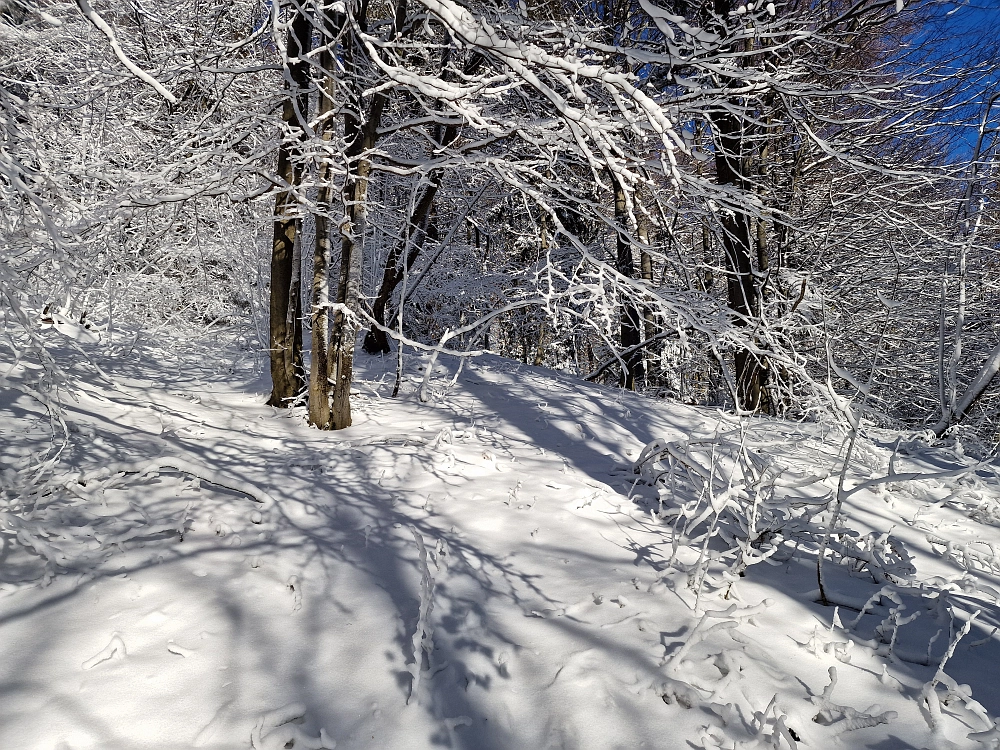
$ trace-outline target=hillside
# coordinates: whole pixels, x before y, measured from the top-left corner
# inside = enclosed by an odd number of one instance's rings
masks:
[[[990,465],[948,477],[928,477],[974,465],[963,453],[881,434],[859,438],[846,474],[846,489],[895,471],[924,476],[873,485],[846,498],[824,565],[826,605],[820,604],[815,560],[843,464],[846,436],[833,425],[752,421],[596,386],[496,358],[436,365],[429,404],[417,400],[417,361],[399,399],[390,399],[394,361],[363,357],[355,389],[355,427],[331,435],[307,428],[301,411],[268,408],[259,365],[234,350],[220,360],[214,344],[163,344],[96,357],[98,366],[74,364],[63,402],[72,440],[42,484],[29,485],[24,465],[30,450],[44,445],[48,417],[33,397],[7,389],[0,404],[0,459],[5,464],[0,533],[0,746],[6,750],[326,748],[630,748],[973,748],[999,745],[998,715],[1000,486]],[[24,387],[32,373],[21,370],[11,381]]]

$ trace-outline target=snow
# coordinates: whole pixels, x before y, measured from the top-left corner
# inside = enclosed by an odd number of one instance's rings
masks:
[[[990,466],[958,476],[883,483],[844,495],[840,529],[824,568],[831,607],[818,604],[815,551],[842,468],[845,436],[832,425],[750,420],[604,388],[490,356],[468,361],[458,378],[450,361],[435,362],[428,403],[419,401],[421,359],[410,359],[401,398],[390,399],[395,359],[359,359],[354,428],[327,434],[306,427],[302,410],[273,410],[253,361],[222,345],[162,344],[94,356],[112,382],[82,363],[71,367],[78,387],[63,399],[73,439],[41,493],[27,490],[18,471],[42,442],[48,419],[37,402],[13,389],[0,392],[4,504],[0,516],[0,747],[7,749],[338,748],[948,748],[997,747],[1000,686],[997,682],[1000,489]],[[909,440],[895,446],[895,471],[939,475],[976,464],[960,454]],[[879,435],[858,439],[845,487],[886,476],[895,441]],[[23,366],[11,384],[31,380]]]
[[[77,4],[85,17],[92,24],[105,35],[115,55],[128,71],[138,79],[150,86],[161,96],[172,104],[177,104],[179,100],[156,79],[133,62],[123,50],[113,29],[93,8],[87,0],[77,0]]]

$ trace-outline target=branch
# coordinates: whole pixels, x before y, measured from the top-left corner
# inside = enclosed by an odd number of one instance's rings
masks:
[[[466,357],[475,357],[487,353],[481,350],[461,351],[444,349],[443,344],[429,345],[416,341],[402,335],[398,332],[379,323],[366,311],[362,309],[358,311],[368,322],[371,326],[382,331],[389,337],[401,343],[416,349],[432,352],[438,352],[461,358]],[[469,332],[480,330],[488,323],[492,322],[495,318],[507,312],[526,307],[544,304],[544,298],[531,298],[522,301],[511,303],[486,315],[481,317],[472,323],[450,331],[448,340]]]
[[[113,29],[93,8],[87,0],[76,0],[77,4],[86,18],[99,30],[106,36],[112,49],[119,60],[129,72],[155,90],[170,103],[177,104],[179,100],[152,76],[134,63],[126,54],[120,45]]]
[[[960,421],[968,410],[984,392],[1000,369],[1000,345],[997,345],[987,358],[969,385],[962,399],[953,412],[949,412],[931,428],[936,437],[941,437],[949,426]]]
[[[624,358],[656,342],[680,334],[675,328],[667,331],[663,331],[641,342],[618,353],[601,364],[595,371],[584,378],[585,381],[591,381],[597,378],[613,365],[624,361]]]

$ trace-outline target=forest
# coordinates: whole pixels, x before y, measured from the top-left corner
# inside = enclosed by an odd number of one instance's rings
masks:
[[[0,748],[29,749],[364,748],[1000,748],[1000,415],[1000,215],[994,202],[1000,127],[1000,5],[980,0],[0,0]]]

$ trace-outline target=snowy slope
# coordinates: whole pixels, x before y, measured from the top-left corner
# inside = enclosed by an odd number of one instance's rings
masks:
[[[845,445],[832,426],[737,421],[713,411],[648,400],[497,359],[476,360],[459,374],[439,364],[429,405],[416,400],[417,364],[401,398],[390,400],[392,362],[362,361],[354,428],[327,435],[305,427],[302,412],[271,409],[251,363],[232,354],[224,371],[214,367],[219,353],[193,347],[142,348],[98,359],[114,385],[81,366],[67,412],[74,439],[43,493],[25,493],[18,469],[46,422],[33,399],[8,389],[0,406],[0,458],[6,465],[0,535],[0,746],[3,750],[186,748],[656,748],[997,747],[993,718],[1000,712],[998,601],[1000,490],[992,472],[882,484],[849,497],[831,547],[857,555],[826,560],[827,594],[839,607],[818,605],[814,533],[830,515],[807,516],[835,492]],[[770,467],[768,493],[697,498],[693,464],[726,467],[740,445]],[[898,453],[898,471],[943,472],[973,463],[963,456],[913,445]],[[745,548],[743,570],[725,542],[740,526],[730,511],[753,499],[756,524],[785,519]],[[845,484],[885,475],[893,445],[860,440]],[[661,450],[637,476],[632,465],[656,439]],[[670,464],[667,445],[688,464]],[[700,454],[685,440],[706,439]]]

